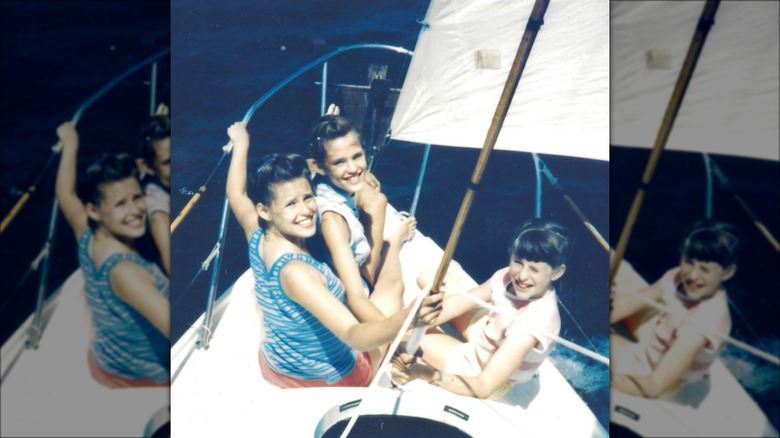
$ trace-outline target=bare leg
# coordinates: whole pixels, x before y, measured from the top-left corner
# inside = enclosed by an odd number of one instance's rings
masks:
[[[400,223],[387,238],[383,246],[379,274],[374,291],[369,299],[387,315],[395,313],[403,307],[403,296],[405,289],[400,258],[400,251],[404,242],[412,236],[416,229],[416,219],[408,218]]]
[[[463,343],[443,333],[437,332],[428,332],[423,338],[420,347],[422,354],[422,359],[442,372],[446,367],[449,357],[453,350]]]
[[[381,255],[383,251],[385,221],[387,206],[387,200],[386,196],[374,188],[366,185],[356,196],[356,205],[360,212],[360,220],[366,232],[366,237],[371,248],[369,256],[363,265],[361,272],[364,277],[368,282],[370,286],[376,286],[377,281],[380,268]]]

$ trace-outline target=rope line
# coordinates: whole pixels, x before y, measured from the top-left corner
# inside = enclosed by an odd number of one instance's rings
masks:
[[[587,334],[568,309],[560,298],[558,296],[558,303],[562,306],[565,311],[574,322],[576,327],[578,328],[580,332],[586,339],[594,351],[598,351],[591,339]]]
[[[748,329],[753,335],[761,346],[766,349],[769,349],[765,342],[761,338],[753,327],[744,315],[730,297],[728,297],[728,301],[730,305],[739,317],[741,321],[745,324]]]

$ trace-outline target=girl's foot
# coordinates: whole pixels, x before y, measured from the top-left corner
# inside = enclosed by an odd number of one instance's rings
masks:
[[[412,239],[415,235],[417,222],[415,218],[410,216],[405,212],[398,212],[399,216],[401,216],[401,221],[389,238],[393,241],[402,244]]]

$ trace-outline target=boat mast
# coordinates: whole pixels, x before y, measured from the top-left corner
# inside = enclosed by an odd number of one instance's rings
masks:
[[[610,267],[610,284],[615,280],[618,269],[622,260],[645,196],[645,188],[650,184],[661,152],[665,146],[684,97],[709,32],[714,22],[714,17],[721,0],[708,0],[703,10],[691,43],[661,125],[658,132],[653,149],[647,163],[641,182],[634,199],[614,253]]]

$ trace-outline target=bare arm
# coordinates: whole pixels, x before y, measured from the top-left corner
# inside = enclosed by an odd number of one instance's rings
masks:
[[[480,300],[487,302],[491,302],[491,294],[490,279],[477,287],[473,287],[473,282],[469,279],[459,276],[460,270],[448,269],[441,286],[440,291],[444,293],[443,306],[442,311],[436,322],[438,324],[442,324],[477,308],[478,304],[456,292],[464,292]],[[417,278],[417,284],[422,289],[432,284],[436,273],[436,269],[430,268],[422,271]]]
[[[411,309],[411,305],[395,314],[381,320],[359,323],[353,314],[337,299],[329,292],[320,273],[310,265],[299,261],[292,261],[282,269],[280,276],[283,289],[292,300],[306,308],[310,312],[324,325],[349,346],[360,351],[367,351],[388,343],[398,334],[405,318]],[[422,322],[427,323],[437,317],[441,298],[441,294],[427,296],[418,314]]]
[[[408,354],[403,353],[393,359],[393,380],[402,385],[414,379],[422,379],[432,383],[437,382],[440,387],[456,394],[481,398],[486,398],[493,394],[499,387],[507,382],[514,371],[519,368],[537,341],[532,335],[525,333],[517,333],[506,338],[502,344],[490,359],[483,371],[478,376],[465,376],[447,373],[418,362],[408,365],[413,360]]]
[[[678,382],[685,371],[690,367],[699,351],[705,347],[707,340],[703,335],[693,332],[686,332],[674,340],[668,351],[664,355],[651,374],[644,376],[630,376],[625,374],[615,373],[612,377],[611,387],[624,393],[653,399],[659,397],[668,389]]]
[[[84,204],[78,197],[76,192],[77,156],[79,141],[78,134],[73,123],[67,122],[58,127],[57,133],[63,146],[56,180],[55,192],[61,211],[78,239],[88,226],[87,216]]]
[[[128,304],[140,313],[166,337],[170,338],[170,301],[157,290],[154,279],[151,274],[142,267],[130,261],[125,260],[120,262],[110,271],[110,285],[120,299]]]
[[[365,182],[362,190],[356,194],[356,205],[360,212],[360,219],[364,227],[368,232],[366,236],[370,247],[370,252],[368,257],[362,267],[362,271],[368,281],[371,285],[375,285],[378,278],[381,255],[384,242],[384,229],[387,206],[387,197],[379,191],[378,180],[376,186]],[[363,179],[369,180],[368,176]],[[372,179],[376,179],[372,174]]]
[[[349,242],[350,238],[350,231],[345,219],[336,212],[326,212],[322,214],[321,225],[321,233],[333,261],[336,272],[345,287],[348,305],[359,321],[370,321],[383,320],[385,316],[369,299],[365,294],[360,272]]]
[[[230,207],[243,229],[247,240],[250,240],[255,231],[259,228],[257,211],[255,205],[246,194],[247,170],[247,160],[249,144],[249,136],[243,123],[238,121],[228,128],[228,134],[233,144],[232,155],[227,177],[226,192]]]
[[[610,324],[616,323],[650,306],[640,299],[634,296],[630,293],[613,293],[614,297],[611,304],[610,319]],[[655,283],[639,291],[639,293],[656,302],[660,302],[662,294],[662,289],[660,280]]]
[[[499,348],[490,359],[485,368],[480,375],[472,377],[461,376],[443,373],[440,387],[456,394],[471,396],[484,399],[488,397],[502,385],[508,381],[513,372],[520,367],[528,353],[536,343],[536,339],[528,333],[519,333],[507,337]]]
[[[151,216],[151,223],[150,230],[154,241],[162,260],[163,266],[168,277],[170,277],[170,215],[163,211],[154,211]]]

